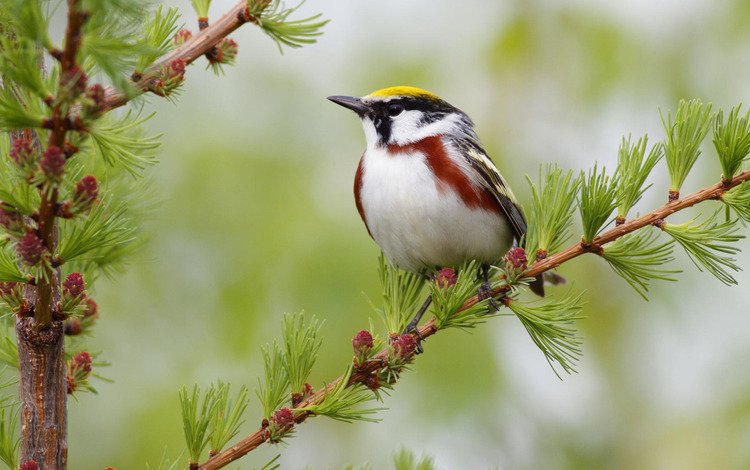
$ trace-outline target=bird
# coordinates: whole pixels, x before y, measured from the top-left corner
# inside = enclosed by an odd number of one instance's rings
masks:
[[[404,270],[428,276],[445,267],[458,267],[468,260],[477,260],[481,265],[486,280],[479,292],[486,297],[489,293],[488,268],[499,261],[514,244],[520,243],[527,231],[527,223],[523,212],[508,184],[483,148],[472,120],[467,114],[431,92],[413,86],[397,86],[377,90],[363,97],[335,95],[327,97],[331,101],[353,111],[361,118],[367,146],[360,160],[354,177],[354,196],[357,210],[369,233],[390,263]],[[529,286],[534,293],[545,296],[541,275]],[[429,306],[429,297],[407,329],[414,331],[419,318]]]

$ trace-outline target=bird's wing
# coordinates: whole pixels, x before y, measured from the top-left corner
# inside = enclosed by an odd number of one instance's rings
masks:
[[[527,224],[521,208],[517,202],[509,186],[494,164],[481,147],[476,142],[455,142],[461,147],[462,152],[472,169],[480,176],[479,180],[483,183],[484,188],[490,192],[499,204],[512,226],[517,239],[520,241],[527,231]]]

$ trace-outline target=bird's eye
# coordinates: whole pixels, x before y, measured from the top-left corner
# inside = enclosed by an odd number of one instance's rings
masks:
[[[400,114],[404,111],[404,107],[402,105],[398,104],[390,104],[387,108],[387,113],[392,117],[398,116]]]

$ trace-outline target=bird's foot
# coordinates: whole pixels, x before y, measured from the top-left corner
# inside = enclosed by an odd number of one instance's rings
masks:
[[[421,344],[424,339],[425,339],[419,330],[418,325],[419,318],[415,318],[407,325],[402,334],[411,334],[417,337],[416,343],[415,354],[421,354],[424,350]]]
[[[479,286],[477,293],[477,298],[481,301],[489,299],[488,304],[488,312],[492,313],[499,310],[499,305],[495,300],[492,294],[492,289],[491,284],[488,279]]]

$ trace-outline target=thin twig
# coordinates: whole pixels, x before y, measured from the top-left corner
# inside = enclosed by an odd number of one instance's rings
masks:
[[[588,245],[577,243],[568,248],[535,263],[521,277],[533,278],[585,253],[595,252],[603,245],[642,228],[652,225],[674,213],[704,201],[718,199],[727,191],[750,179],[750,170],[745,170],[727,182],[721,182],[698,191],[682,199],[671,201],[659,208],[641,217],[623,223],[599,235]],[[214,456],[200,466],[198,470],[214,470],[219,469],[242,457],[268,440],[269,434],[265,428],[261,427],[229,448]],[[366,363],[358,367],[351,376],[348,385],[361,382],[373,372],[384,367],[389,353],[387,348],[382,350]],[[299,404],[296,408],[303,408],[320,403],[331,390],[339,384],[343,377],[339,377],[313,395]],[[426,338],[437,333],[436,320],[433,318],[419,328],[419,336]],[[464,311],[481,300],[475,295],[466,300],[458,311]],[[313,413],[303,411],[294,417],[297,424],[302,423]],[[505,294],[508,289],[507,285],[495,288],[492,292],[493,298]]]

